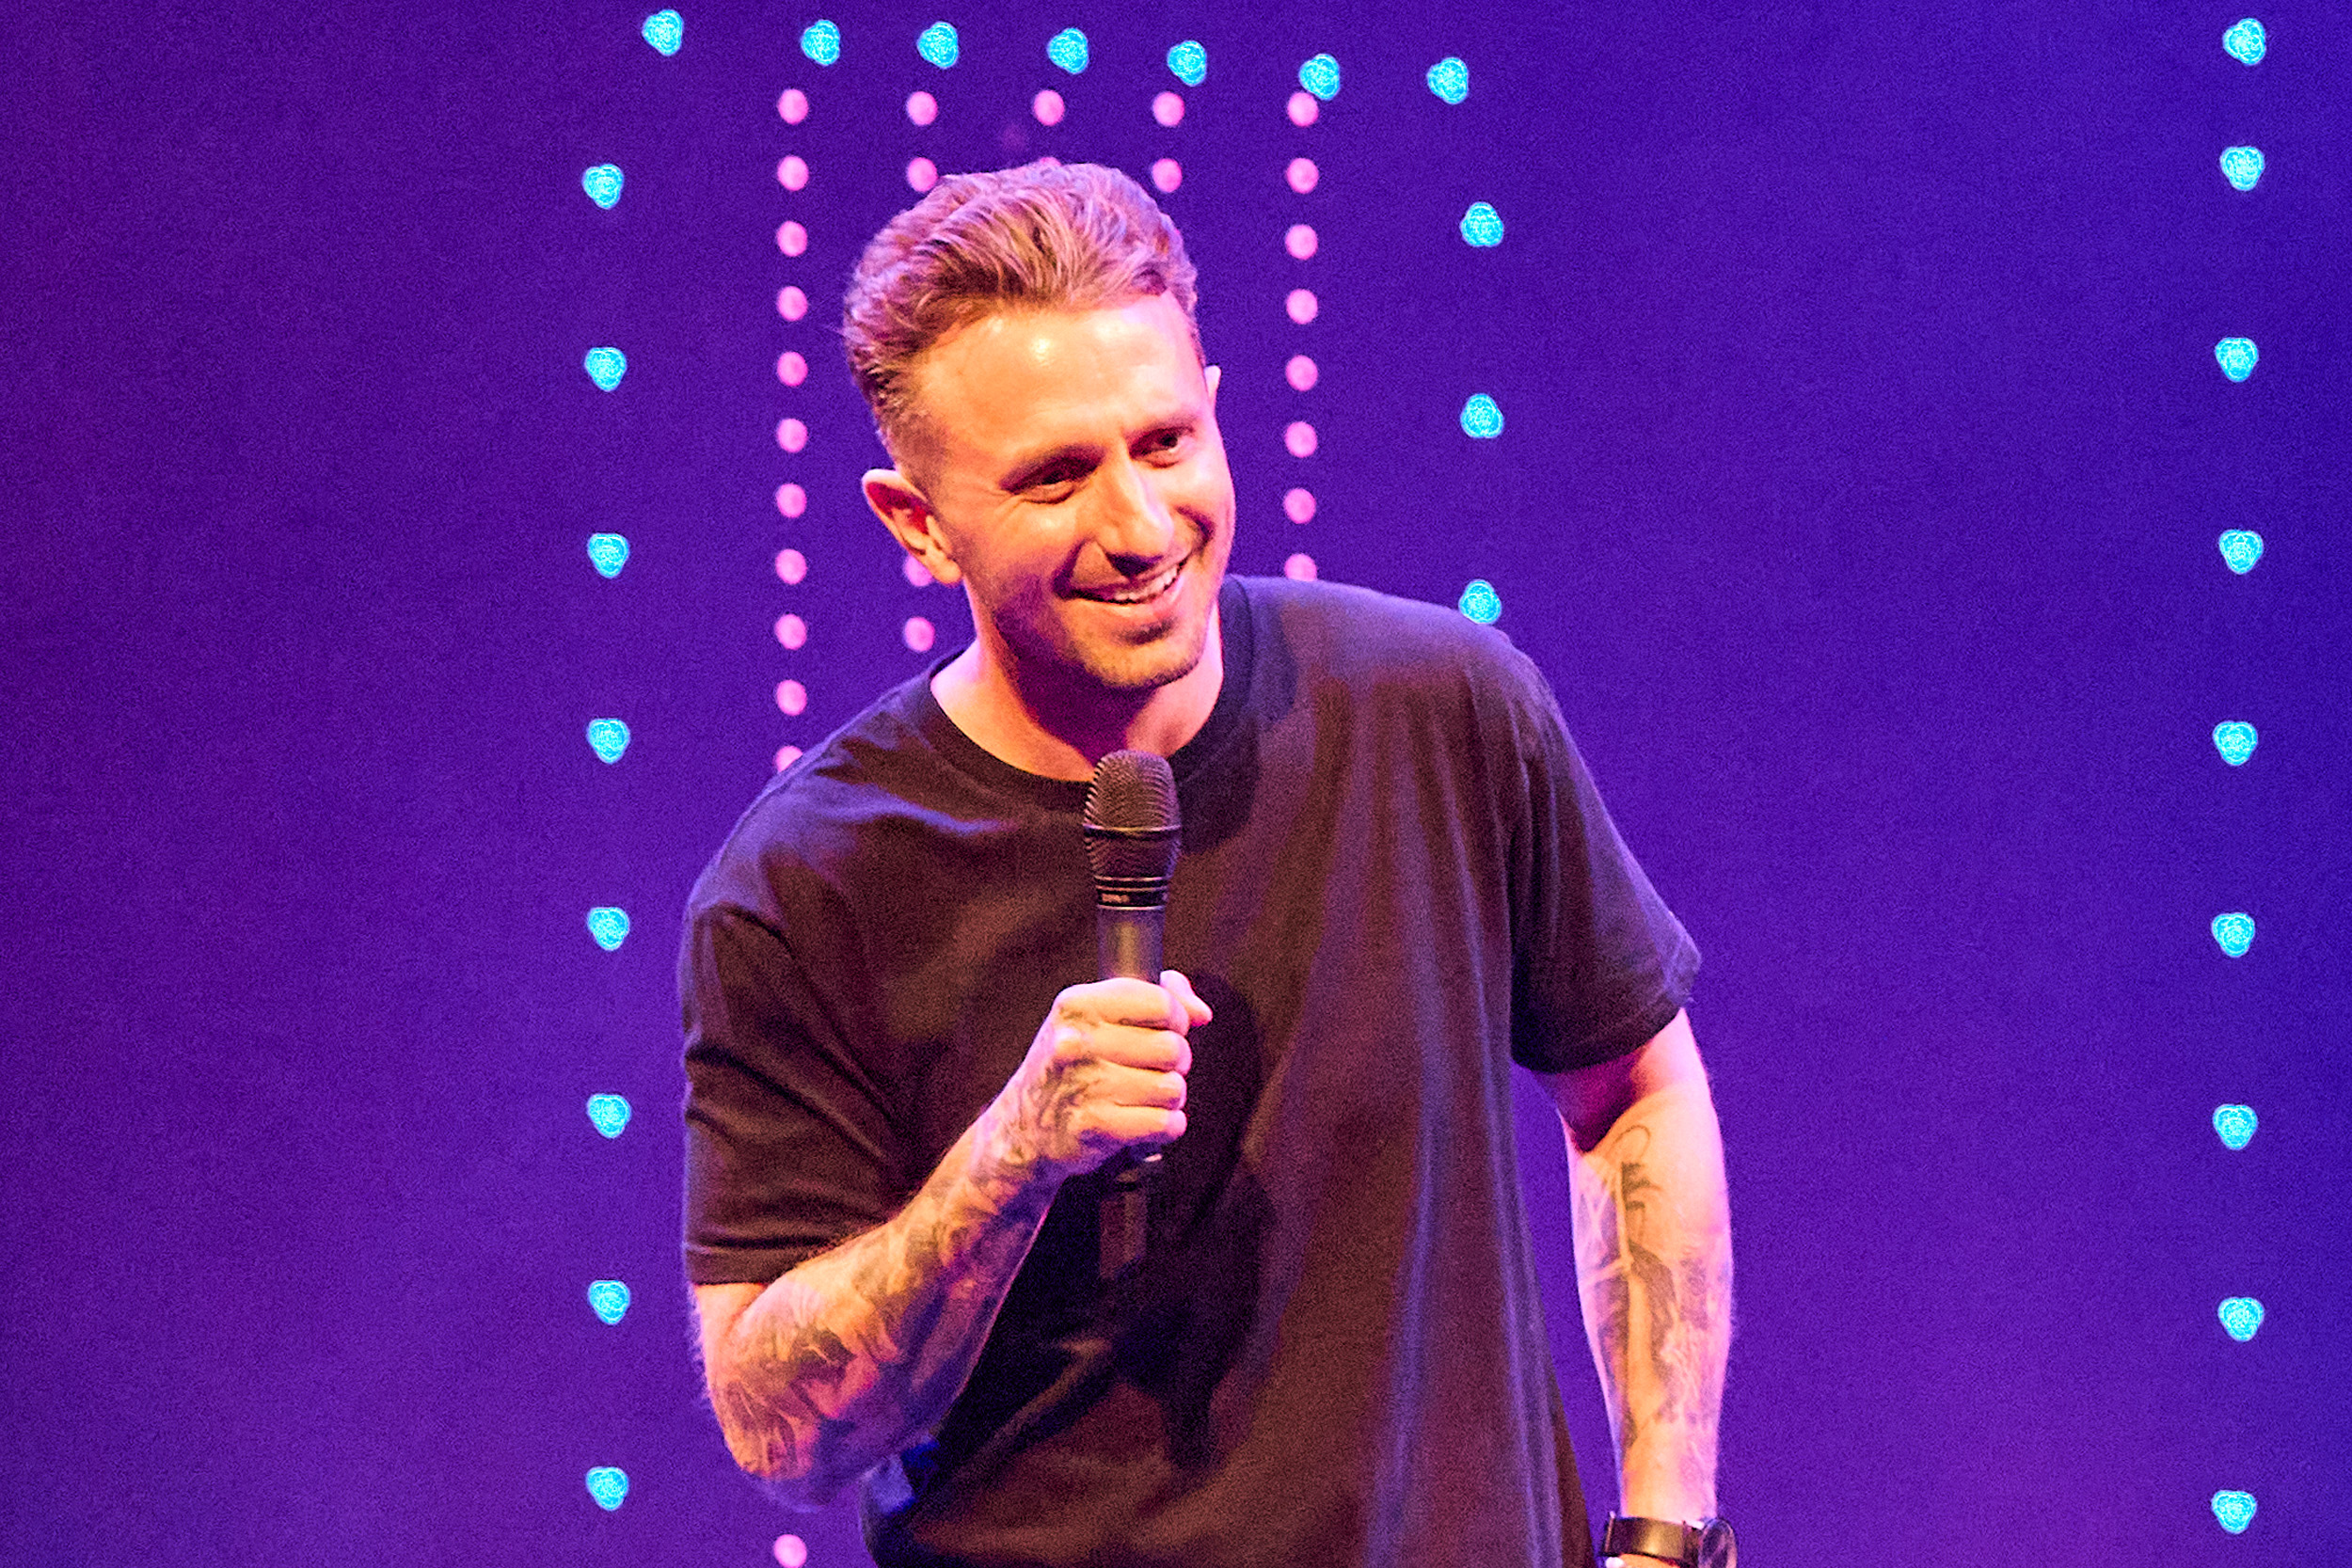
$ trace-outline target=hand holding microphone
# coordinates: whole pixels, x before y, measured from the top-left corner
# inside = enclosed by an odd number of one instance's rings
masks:
[[[1018,1070],[995,1101],[1005,1154],[1015,1166],[1055,1183],[1096,1168],[1132,1149],[1148,1149],[1171,1141],[1184,1132],[1185,1076],[1192,1061],[1187,1033],[1211,1016],[1184,975],[1168,970],[1157,984],[1122,977],[1073,986],[1060,992]]]
[[[1160,968],[1162,919],[1180,846],[1181,821],[1172,774],[1164,757],[1127,750],[1102,758],[1087,800],[1083,823],[1096,889],[1101,981],[1066,988],[1057,997],[1021,1066],[993,1106],[1007,1160],[1023,1172],[1055,1182],[1119,1160],[1119,1195],[1105,1203],[1103,1267],[1106,1277],[1141,1251],[1144,1174],[1132,1156],[1173,1140],[1184,1131],[1185,1075],[1191,1065],[1188,1031],[1212,1016],[1184,975]]]

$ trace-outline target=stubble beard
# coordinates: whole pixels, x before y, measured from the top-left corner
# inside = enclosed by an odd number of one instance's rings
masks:
[[[1070,638],[1062,646],[1049,649],[1013,646],[1022,662],[1052,673],[1057,685],[1089,687],[1108,694],[1141,697],[1182,679],[1197,669],[1205,654],[1210,616],[1204,614],[1187,626],[1171,614],[1169,621],[1134,640]]]
[[[1188,625],[1181,599],[1197,590],[1189,582],[1179,585],[1179,604],[1171,606],[1167,617],[1123,638],[1105,634],[1084,636],[1068,621],[1048,611],[1043,618],[1057,635],[1040,637],[1037,624],[1013,617],[996,622],[997,637],[1023,677],[1018,682],[1042,697],[1053,691],[1082,700],[1089,694],[1140,699],[1192,673],[1202,663],[1215,616],[1215,596]],[[1202,568],[1198,561],[1184,568],[1188,575]]]

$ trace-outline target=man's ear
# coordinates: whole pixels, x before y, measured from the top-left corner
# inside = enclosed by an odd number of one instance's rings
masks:
[[[921,492],[898,468],[871,468],[863,477],[862,489],[870,509],[903,547],[938,583],[952,584],[961,579],[961,569],[948,553],[938,527],[935,512]]]
[[[1204,379],[1210,395],[1213,409],[1221,379],[1221,365],[1210,364],[1203,367]]]

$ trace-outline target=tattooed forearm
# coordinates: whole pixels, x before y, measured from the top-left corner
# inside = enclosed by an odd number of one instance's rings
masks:
[[[758,1292],[718,1338],[705,1337],[706,1370],[715,1409],[737,1463],[797,1500],[818,1502],[936,1424],[960,1392],[1044,1213],[1044,1201],[1027,1189],[980,1174],[1001,1162],[975,1162],[980,1127],[958,1143],[915,1197],[893,1219],[802,1265]]]
[[[792,1499],[819,1501],[940,1423],[970,1375],[1004,1299],[1062,1181],[1123,1148],[1182,1134],[1187,1030],[1211,1017],[1182,975],[1168,974],[1166,987],[1140,994],[1134,979],[1094,982],[1061,991],[1017,1070],[897,1215],[765,1285],[701,1285],[696,1294],[707,1380],[732,1450],[745,1467],[774,1481]]]
[[[1608,1402],[1630,1512],[1644,1512],[1631,1496],[1638,1488],[1669,1497],[1685,1512],[1663,1516],[1697,1517],[1712,1511],[1717,1428],[1730,1329],[1731,1264],[1718,1133],[1705,1100],[1669,1093],[1638,1102],[1590,1151],[1570,1150],[1580,1287],[1590,1338]]]

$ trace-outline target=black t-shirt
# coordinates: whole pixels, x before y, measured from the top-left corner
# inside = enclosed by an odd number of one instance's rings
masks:
[[[1534,667],[1499,634],[1450,611],[1331,585],[1230,578],[1221,594],[1225,685],[1204,729],[1174,756],[1184,845],[1168,901],[1166,961],[1189,975],[1216,1016],[1194,1033],[1186,1134],[1165,1151],[1143,1259],[1107,1289],[1097,1283],[1099,1175],[1067,1184],[1012,1288],[970,1383],[934,1438],[866,1480],[867,1542],[882,1565],[1544,1565],[1592,1560],[1547,1343],[1517,1169],[1509,1062],[1552,1072],[1623,1055],[1670,1022],[1686,997],[1698,954],[1618,839]],[[1016,1069],[1057,990],[1096,977],[1094,913],[1079,824],[1086,785],[1017,771],[959,732],[919,678],[898,689],[780,775],[748,811],[692,894],[681,974],[689,1071],[686,1267],[693,1282],[764,1281],[896,1212]]]

